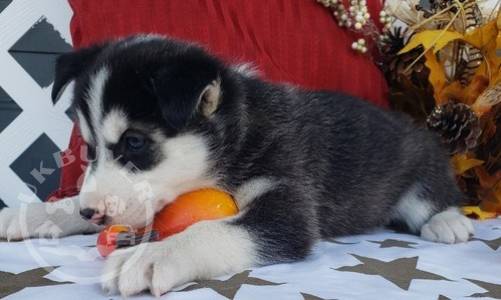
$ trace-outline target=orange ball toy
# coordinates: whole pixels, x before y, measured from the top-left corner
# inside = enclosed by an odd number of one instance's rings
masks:
[[[181,195],[172,203],[156,214],[153,225],[153,229],[159,233],[161,239],[182,231],[194,223],[204,220],[212,220],[231,216],[237,213],[238,209],[232,197],[228,194],[222,191],[214,189],[202,189]]]
[[[144,229],[134,230],[129,226],[123,225],[113,225],[106,228],[99,234],[97,242],[97,248],[100,254],[105,257],[118,248],[136,245],[143,241],[157,241],[182,231],[191,225],[200,221],[217,219],[231,216],[238,213],[238,209],[232,197],[228,194],[222,191],[210,188],[207,188],[187,193],[180,196],[173,202],[157,213],[154,219],[151,232]]]

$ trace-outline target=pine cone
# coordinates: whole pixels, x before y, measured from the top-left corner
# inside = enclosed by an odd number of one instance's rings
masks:
[[[419,47],[400,55],[397,54],[405,45],[404,33],[401,28],[397,28],[392,31],[389,34],[382,53],[386,60],[382,66],[386,78],[390,86],[392,85],[401,83],[403,77],[410,79],[413,84],[417,86],[422,87],[424,83],[428,82],[429,69],[426,69],[424,56],[420,59],[408,70],[408,66],[415,61],[418,56],[422,54],[423,48]]]
[[[476,147],[479,138],[482,132],[478,118],[468,105],[461,103],[450,102],[444,105],[435,107],[435,108],[427,118],[427,125],[429,129],[438,133],[442,136],[444,143],[451,154],[466,152]]]
[[[421,54],[422,50],[423,49],[417,48],[413,50],[395,57],[391,60],[388,67],[389,71],[388,75],[389,75],[390,82],[396,82],[400,83],[402,77],[406,77],[410,79],[413,84],[417,86],[421,86],[428,82],[429,71],[425,64],[424,57],[420,58],[410,69],[408,69],[409,65],[415,61],[417,57]]]

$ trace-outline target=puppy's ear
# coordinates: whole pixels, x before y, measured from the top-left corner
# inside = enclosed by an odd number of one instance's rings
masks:
[[[221,99],[222,94],[221,89],[221,83],[220,78],[212,82],[205,87],[199,97],[197,106],[197,110],[203,115],[209,119],[215,112],[219,106]]]
[[[150,86],[153,93],[157,99],[161,113],[163,118],[170,127],[176,130],[180,130],[193,118],[198,115],[208,117],[212,116],[216,111],[221,101],[222,92],[221,87],[221,81],[219,75],[220,66],[218,62],[204,56],[189,56],[182,57],[158,70],[150,79]]]
[[[60,96],[65,87],[69,82],[77,77],[84,72],[85,69],[94,62],[99,53],[103,50],[105,45],[103,44],[81,49],[59,56],[56,62],[55,69],[55,78],[51,95],[52,101],[55,102]]]

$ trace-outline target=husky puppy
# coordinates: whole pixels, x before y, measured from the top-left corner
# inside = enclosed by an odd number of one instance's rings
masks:
[[[142,35],[105,43],[61,56],[57,62],[53,99],[69,81],[74,81],[74,106],[83,138],[87,142],[90,161],[80,195],[63,201],[72,209],[57,209],[52,206],[61,204],[31,204],[23,215],[19,209],[7,208],[0,212],[0,237],[11,239],[72,234],[99,230],[100,226],[117,223],[140,227],[151,222],[154,214],[182,193],[205,187],[216,187],[232,194],[241,210],[237,216],[226,219],[200,222],[165,240],[116,251],[106,261],[102,286],[105,290],[126,296],[149,290],[157,296],[191,280],[213,277],[255,266],[296,261],[305,258],[316,241],[325,238],[361,233],[379,226],[396,225],[427,240],[446,243],[466,242],[473,231],[472,223],[458,211],[458,207],[463,197],[455,183],[446,155],[438,138],[400,114],[382,110],[361,100],[339,93],[311,91],[264,81],[246,68],[229,66],[195,45],[161,37]],[[57,225],[63,232],[50,229]]]

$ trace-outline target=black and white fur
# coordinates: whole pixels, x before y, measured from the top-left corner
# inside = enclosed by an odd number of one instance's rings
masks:
[[[80,209],[85,217],[98,224],[126,223],[139,228],[151,222],[153,214],[184,192],[204,187],[218,187],[234,195],[241,212],[233,218],[197,223],[181,233],[162,241],[117,251],[107,259],[103,280],[103,289],[128,296],[148,289],[157,296],[191,280],[216,276],[258,265],[297,261],[306,257],[314,243],[322,238],[361,233],[378,226],[395,225],[432,241],[451,243],[467,241],[473,230],[472,223],[457,210],[462,196],[456,185],[445,153],[436,137],[400,114],[381,110],[365,102],[343,94],[302,90],[288,85],[271,84],[260,79],[246,68],[228,66],[195,45],[155,36],[137,36],[76,51],[62,56],[58,61],[53,93],[54,98],[69,81],[75,80],[74,102],[82,134],[94,158],[87,171],[79,198],[63,200]],[[19,210],[5,209],[0,212],[0,237],[15,239],[51,234],[39,229],[45,218],[62,225],[62,235],[99,230],[98,226],[82,220],[77,210],[49,209],[53,204],[37,204],[39,208],[28,210],[27,230],[21,230]]]

